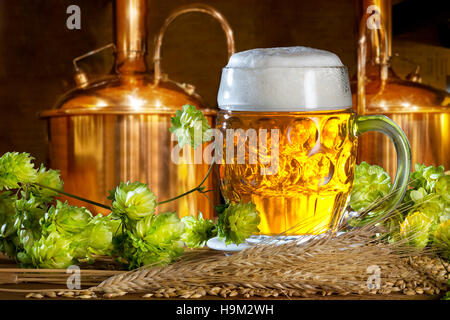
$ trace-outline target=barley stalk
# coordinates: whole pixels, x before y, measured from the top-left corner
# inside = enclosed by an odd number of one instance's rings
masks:
[[[445,279],[419,269],[419,253],[409,250],[400,243],[390,244],[374,241],[374,233],[358,230],[338,237],[330,234],[326,237],[318,237],[302,245],[292,242],[284,244],[263,244],[252,247],[231,255],[207,251],[188,254],[178,261],[165,267],[147,266],[134,271],[117,275],[106,280],[90,290],[97,292],[106,293],[124,292],[133,293],[153,293],[161,289],[157,294],[164,296],[164,289],[181,287],[190,292],[179,295],[184,297],[203,296],[189,291],[201,288],[212,294],[226,296],[248,295],[250,291],[246,292],[237,290],[236,288],[255,290],[251,295],[270,296],[278,295],[297,296],[310,296],[321,293],[330,294],[354,294],[369,293],[366,283],[368,277],[367,268],[374,264],[381,269],[382,280],[387,279],[394,281],[401,279],[407,283],[431,283],[433,289],[445,287]],[[406,294],[410,294],[413,289],[408,288]],[[389,294],[391,290],[385,290],[381,293]],[[433,270],[439,267],[434,263]],[[213,291],[208,288],[221,288]],[[430,264],[431,258],[425,261]]]
[[[297,240],[280,244],[270,239],[231,255],[209,250],[187,250],[178,261],[164,267],[149,265],[136,270],[115,275],[86,291],[72,291],[62,292],[63,296],[95,297],[95,293],[103,294],[105,298],[119,297],[129,293],[141,293],[145,297],[166,298],[177,297],[194,299],[210,295],[226,298],[239,296],[249,298],[254,296],[267,297],[310,297],[318,295],[385,294],[403,294],[407,295],[426,294],[438,294],[443,290],[447,290],[447,277],[448,263],[439,261],[432,249],[418,251],[408,246],[409,239],[389,243],[381,240],[383,236],[378,225],[390,217],[394,213],[381,215],[364,227],[351,230],[339,236],[334,233],[313,236],[308,242],[299,244]],[[380,287],[368,288],[367,281],[370,275],[367,269],[371,266],[379,267]],[[297,226],[288,230],[284,234],[292,233],[312,221],[304,221]],[[370,206],[372,210],[391,197],[392,193]],[[405,204],[397,210],[406,211],[411,208],[409,204]],[[29,295],[39,299],[42,294]]]

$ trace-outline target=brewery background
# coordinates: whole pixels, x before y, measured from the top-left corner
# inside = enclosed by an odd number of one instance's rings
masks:
[[[72,59],[89,51],[112,42],[114,37],[113,18],[113,1],[107,0],[0,0],[0,154],[9,151],[29,152],[37,158],[37,163],[45,161],[47,156],[47,129],[45,121],[39,120],[38,113],[51,107],[58,97],[74,85]],[[332,51],[340,56],[344,64],[348,66],[350,75],[355,75],[356,69],[357,33],[361,7],[359,0],[330,1],[326,0],[212,0],[203,2],[212,5],[224,14],[234,31],[237,51],[258,47],[290,46],[303,45]],[[393,57],[392,63],[397,73],[401,76],[408,74],[419,64],[423,82],[442,89],[446,88],[450,71],[449,6],[447,1],[429,1],[393,0],[393,52],[399,54],[399,58]],[[226,50],[225,37],[218,23],[207,15],[193,13],[179,18],[169,27],[162,49],[162,63],[164,71],[175,81],[193,84],[209,106],[215,106],[221,68],[226,64]],[[169,12],[181,5],[198,2],[185,0],[149,0],[148,43],[149,52],[153,51],[153,39]],[[113,66],[113,58],[110,52],[106,52],[83,61],[82,65],[92,79],[109,72]],[[71,3],[81,7],[81,30],[67,30],[66,25],[66,9]],[[151,59],[149,54],[148,62],[151,66]]]

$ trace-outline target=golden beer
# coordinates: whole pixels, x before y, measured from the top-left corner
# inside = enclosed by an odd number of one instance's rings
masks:
[[[234,54],[223,69],[218,96],[219,113],[216,124],[221,133],[217,145],[221,146],[222,154],[219,170],[222,194],[227,202],[253,202],[260,213],[261,219],[259,227],[261,235],[297,235],[320,234],[329,231],[335,232],[340,223],[352,187],[357,149],[357,137],[369,131],[378,131],[388,136],[395,146],[398,166],[390,197],[385,206],[386,211],[392,211],[402,199],[407,187],[411,163],[411,156],[408,140],[400,128],[388,117],[377,115],[359,116],[352,111],[352,100],[347,69],[336,55],[327,51],[303,47],[253,49]]]
[[[258,155],[256,164],[250,164],[249,136],[236,134],[234,138],[233,163],[226,163],[227,142],[224,138],[224,161],[219,167],[222,194],[227,201],[236,202],[242,201],[246,202],[251,201],[256,205],[261,217],[260,232],[266,235],[275,235],[286,231],[290,234],[319,234],[337,226],[352,186],[357,144],[357,140],[352,131],[352,125],[355,115],[351,110],[308,113],[300,112],[266,113],[223,111],[219,113],[217,126],[225,138],[227,129],[239,130],[259,129],[267,130],[267,150],[255,150]],[[260,169],[269,164],[263,158],[271,155],[270,133],[273,128],[279,131],[278,159],[274,158],[278,170],[272,174],[262,174]],[[245,164],[239,164],[237,158],[239,146],[245,146]],[[258,134],[258,140],[265,137]]]

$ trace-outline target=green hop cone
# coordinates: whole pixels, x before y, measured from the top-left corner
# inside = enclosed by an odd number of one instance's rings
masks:
[[[113,236],[115,236],[119,235],[123,233],[123,225],[121,220],[119,219],[114,219],[112,218],[112,214],[109,215],[104,217],[103,216],[103,220],[106,225],[111,232],[112,232]]]
[[[93,227],[89,243],[94,253],[100,255],[109,255],[112,248],[112,239],[113,235],[109,228],[104,224],[97,223]]]
[[[72,256],[79,261],[83,261],[92,262],[93,260],[91,258],[88,250],[90,242],[90,236],[92,228],[89,226],[88,228],[80,232],[66,237],[71,239],[70,249]]]
[[[14,220],[14,228],[16,231],[20,245],[26,249],[32,246],[34,242],[38,240],[41,236],[42,231],[41,228],[40,221],[45,214],[45,209],[42,208],[40,203],[38,199],[31,194],[29,199],[22,198],[15,201],[15,214],[13,218]]]
[[[109,216],[104,217],[100,214],[91,219],[89,224],[85,230],[72,236],[72,247],[74,251],[73,256],[81,261],[94,262],[94,255],[111,256],[113,252],[113,239],[116,229],[120,232],[120,220],[113,220],[119,222],[113,224]]]
[[[416,190],[409,190],[409,197],[415,204],[419,204],[424,202],[426,199],[428,195],[428,194],[424,188],[422,187],[421,187]]]
[[[436,194],[440,195],[445,202],[446,202],[449,207],[450,205],[450,175],[447,175],[440,177],[436,183],[435,187],[436,189]]]
[[[414,202],[414,211],[419,211],[425,214],[430,218],[434,220],[438,220],[440,215],[444,210],[445,205],[440,196],[434,193],[430,194],[425,193],[422,198],[422,196],[418,197],[417,195],[424,191],[423,187],[418,190],[413,190],[418,192],[416,193],[411,192],[411,198]]]
[[[9,152],[3,155],[0,159],[0,191],[4,189],[8,190],[11,189],[15,189],[19,188],[19,183],[21,184],[34,183],[37,179],[37,171],[32,163],[33,158],[27,153]]]
[[[135,221],[147,216],[153,214],[157,204],[155,194],[150,190],[146,184],[136,182],[132,183],[129,182],[125,183],[121,183],[116,189],[113,197],[112,208],[114,216],[121,218],[126,217],[131,220]]]
[[[16,252],[17,247],[19,244],[19,240],[17,234],[17,230],[15,226],[15,209],[14,204],[17,199],[15,195],[12,195],[9,191],[7,192],[0,193],[0,251],[6,254],[10,257],[14,257]]]
[[[172,247],[168,246],[156,246],[147,242],[129,231],[113,239],[114,244],[116,251],[115,251],[118,256],[118,260],[125,264],[130,270],[133,269],[148,265],[156,265],[161,266],[169,264],[171,262],[183,252],[183,245],[181,241],[176,242]]]
[[[41,236],[41,231],[39,227],[39,221],[36,217],[29,213],[24,213],[24,219],[23,217],[24,222],[22,223],[22,227],[17,230],[18,239],[20,244],[26,249],[31,247]],[[24,227],[25,224],[28,227]]]
[[[251,202],[247,203],[230,204],[219,216],[218,227],[218,236],[225,239],[226,244],[232,243],[237,244],[244,243],[247,238],[259,231],[258,226],[260,222],[260,217],[255,205]]]
[[[149,243],[156,245],[172,244],[173,241],[180,241],[182,235],[185,229],[185,225],[180,220],[175,212],[168,212],[155,215],[148,216],[136,223],[135,234]]]
[[[448,221],[441,222],[437,228],[434,233],[433,245],[444,258],[450,261],[450,220],[446,220]]]
[[[417,164],[415,166],[415,171],[411,173],[410,182],[410,187],[417,190],[421,187],[425,189],[427,193],[434,193],[436,184],[440,177],[444,176],[444,167],[442,166],[436,167]]]
[[[384,169],[376,165],[370,165],[365,162],[360,163],[362,164],[356,165],[354,177],[354,181],[349,204],[352,209],[356,211],[361,211],[366,209],[380,198],[384,197],[390,192],[392,185],[390,177]]]
[[[98,255],[109,256],[112,254],[113,248],[113,237],[121,233],[122,231],[121,220],[113,220],[108,216],[96,215],[91,223],[90,233],[89,240],[89,252]]]
[[[87,228],[93,217],[91,213],[86,208],[82,207],[78,207],[72,206],[68,204],[57,201],[56,206],[52,206],[47,212],[44,217],[41,223],[43,230],[49,233],[53,231],[56,231],[62,234],[70,235],[71,234],[77,234],[83,232]]]
[[[42,164],[38,172],[37,178],[35,182],[41,185],[49,187],[54,189],[61,190],[63,189],[63,181],[61,180],[59,171],[50,169],[48,171]],[[52,198],[58,195],[58,192],[46,188],[36,187],[36,193],[47,203],[52,201]]]
[[[442,222],[446,221],[450,219],[450,205],[446,207],[444,212],[441,214],[439,218],[440,222]]]
[[[187,144],[196,149],[200,145],[205,142],[211,141],[212,137],[211,128],[207,120],[201,111],[196,109],[196,107],[192,105],[184,105],[182,111],[177,109],[175,117],[171,117],[172,127],[168,130],[176,135],[180,148]]]
[[[170,263],[177,257],[182,254],[184,247],[181,237],[184,232],[185,225],[179,219],[175,213],[168,212],[157,215],[152,214],[136,222],[131,230],[118,236],[114,237],[113,241],[115,246],[115,251],[129,267],[131,269],[151,264],[162,265]]]
[[[433,224],[433,219],[427,215],[419,211],[410,213],[403,222],[400,227],[400,236],[407,241],[408,244],[413,247],[419,249],[423,249],[427,244],[429,240],[430,230]]]
[[[8,222],[13,216],[15,212],[14,206],[15,198],[10,191],[6,192],[0,193],[0,226]]]
[[[403,214],[399,211],[395,210],[384,223],[384,227],[385,226],[387,231],[385,236],[388,241],[388,242],[392,243],[397,241],[400,240],[399,233],[401,224],[404,220]]]
[[[27,249],[25,254],[18,256],[19,260],[26,263],[31,261],[32,266],[40,268],[62,269],[74,264],[74,258],[72,254],[71,242],[70,238],[66,238],[57,232],[53,232],[45,236],[41,237],[39,240],[35,241],[31,248]]]
[[[203,247],[209,239],[217,235],[217,230],[213,221],[208,219],[204,219],[201,212],[200,212],[197,218],[190,216],[183,217],[181,220],[184,224],[186,228],[182,238],[187,247],[192,248]]]

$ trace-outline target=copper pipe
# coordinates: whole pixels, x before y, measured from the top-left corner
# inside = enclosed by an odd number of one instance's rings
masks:
[[[79,70],[80,68],[78,65],[79,61],[96,54],[100,52],[109,48],[113,48],[112,49],[114,53],[116,52],[116,48],[115,44],[111,43],[109,44],[93,50],[89,52],[75,58],[74,58],[72,62],[75,70]]]
[[[89,84],[89,80],[87,75],[85,71],[79,67],[78,63],[82,60],[98,53],[111,47],[114,53],[116,52],[116,48],[115,44],[111,43],[109,44],[104,46],[77,57],[72,60],[75,71],[75,75],[74,76],[75,82],[78,88],[86,88]]]
[[[208,5],[199,3],[180,7],[173,11],[165,21],[158,34],[156,38],[155,48],[153,62],[154,60],[155,83],[157,84],[162,76],[161,67],[161,48],[164,35],[167,28],[177,17],[186,13],[195,12],[199,12],[208,14],[218,20],[222,28],[225,33],[227,42],[227,46],[228,60],[235,51],[235,44],[234,39],[233,32],[229,24],[223,15],[218,11],[212,7]]]
[[[358,81],[357,88],[358,92],[357,101],[357,114],[365,114],[366,108],[365,94],[366,74],[367,37],[368,30],[367,26],[368,16],[367,14],[362,17],[359,30],[358,51]],[[380,19],[379,28],[371,32],[378,32],[379,45],[380,61],[380,73],[381,85],[383,86],[388,78],[389,55],[388,46],[388,39],[386,35],[383,19]]]
[[[116,36],[117,58],[116,64],[117,70],[121,73],[134,73],[146,71],[146,65],[145,60],[147,32],[146,29],[146,21],[147,11],[146,0],[116,0]]]
[[[367,14],[373,14],[374,12],[372,6],[376,6],[379,10],[387,39],[387,45],[388,57],[392,57],[392,9],[391,0],[362,0],[361,19]],[[372,40],[376,42],[376,47],[379,51],[379,46],[378,39],[372,37]]]

